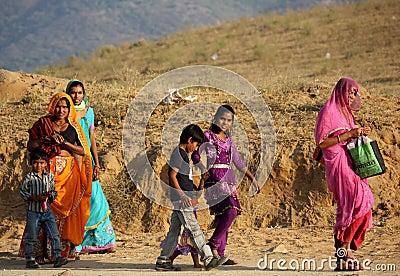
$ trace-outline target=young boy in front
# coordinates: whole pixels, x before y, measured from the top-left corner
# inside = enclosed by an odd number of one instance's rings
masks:
[[[51,241],[52,252],[55,257],[54,267],[57,268],[68,263],[67,259],[61,257],[60,238],[54,215],[51,211],[49,205],[57,196],[57,192],[55,189],[55,181],[53,175],[45,171],[47,164],[47,154],[42,148],[37,148],[30,153],[30,162],[32,171],[24,176],[20,189],[20,194],[27,203],[26,228],[25,242],[26,246],[26,251],[25,255],[26,261],[26,268],[40,268],[39,264],[35,261],[34,250],[34,245],[38,242],[37,237],[40,225],[44,230]]]
[[[183,225],[199,254],[206,270],[215,268],[223,264],[228,259],[225,257],[213,256],[211,249],[206,243],[204,235],[194,214],[194,208],[192,204],[194,198],[193,191],[194,184],[191,178],[191,169],[188,154],[197,149],[204,139],[203,132],[199,126],[192,124],[185,127],[181,133],[179,146],[175,148],[171,155],[169,166],[169,176],[170,196],[174,209],[171,218],[171,224],[160,255],[157,259],[155,269],[159,271],[177,271],[181,268],[172,265],[170,258],[174,251],[177,245],[179,236],[181,232],[181,226]]]

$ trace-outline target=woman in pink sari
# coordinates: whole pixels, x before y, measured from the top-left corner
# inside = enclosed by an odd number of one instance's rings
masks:
[[[337,262],[337,266],[336,270],[358,270],[361,268],[357,260],[349,253],[349,249],[356,250],[360,247],[364,240],[366,231],[372,227],[372,209],[374,201],[367,179],[362,179],[352,170],[352,161],[346,146],[347,142],[352,138],[356,138],[362,135],[368,135],[371,130],[369,126],[361,127],[356,126],[352,111],[359,111],[362,103],[360,90],[358,84],[353,80],[349,78],[342,78],[336,84],[329,99],[319,112],[315,129],[315,138],[317,146],[321,147],[326,169],[326,179],[329,190],[333,193],[334,199],[337,205],[336,222],[334,229],[334,234]]]

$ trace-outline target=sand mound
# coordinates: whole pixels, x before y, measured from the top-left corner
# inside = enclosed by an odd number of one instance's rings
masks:
[[[313,130],[317,113],[330,93],[332,85],[321,83],[295,83],[285,95],[274,95],[263,91],[263,96],[271,109],[277,134],[277,140],[275,160],[269,179],[264,183],[261,194],[253,198],[247,196],[248,182],[244,180],[239,189],[242,197],[241,201],[245,211],[237,220],[234,227],[250,226],[256,228],[315,225],[330,226],[334,223],[335,208],[332,204],[332,197],[326,186],[324,168],[311,161],[314,148]],[[18,193],[19,185],[23,175],[28,169],[26,143],[28,139],[27,130],[39,117],[45,114],[46,105],[52,95],[64,89],[67,80],[32,74],[17,73],[0,70],[1,123],[0,132],[0,160],[5,166],[0,166],[0,236],[8,233],[21,233],[22,228],[18,226],[24,223],[24,205]],[[97,112],[97,132],[101,161],[103,165],[102,184],[113,214],[112,221],[117,231],[126,233],[164,231],[168,228],[169,211],[145,198],[130,179],[124,166],[121,147],[121,134],[124,116],[133,93],[121,93],[127,89],[116,84],[88,83],[89,100]],[[379,96],[370,95],[367,91],[363,113],[359,121],[369,123],[373,126],[372,138],[379,142],[388,170],[384,175],[372,178],[370,182],[375,198],[374,214],[376,224],[384,224],[386,220],[398,214],[400,198],[398,164],[400,156],[400,138],[398,118],[389,117],[384,114],[398,114],[398,104]],[[153,146],[150,140],[147,155],[154,165],[154,170],[165,179],[165,160],[162,156],[160,147]],[[151,120],[146,131],[155,142],[159,137],[160,125],[154,119],[154,125]],[[199,214],[201,224],[206,228],[212,223],[207,211],[203,210]],[[176,106],[162,111],[167,115],[174,113]],[[250,130],[250,148],[257,149]],[[246,112],[242,106],[234,106],[238,114]],[[242,123],[250,125],[250,120],[243,116]],[[254,160],[249,160],[251,169]],[[130,89],[137,91],[138,87]]]

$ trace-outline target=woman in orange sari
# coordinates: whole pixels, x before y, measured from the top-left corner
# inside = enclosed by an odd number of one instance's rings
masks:
[[[48,115],[40,118],[29,131],[29,139],[27,147],[29,151],[39,147],[45,150],[49,157],[49,170],[55,177],[55,187],[58,193],[57,197],[51,205],[51,209],[56,219],[61,240],[62,257],[67,258],[75,258],[75,247],[83,241],[84,229],[90,214],[90,205],[92,174],[92,164],[89,147],[84,133],[78,122],[74,105],[70,96],[64,93],[57,93],[51,100],[48,106]],[[39,242],[35,250],[36,261],[43,264],[45,257],[53,262],[49,243],[42,233],[39,232]],[[23,256],[25,247],[22,241],[19,255]]]

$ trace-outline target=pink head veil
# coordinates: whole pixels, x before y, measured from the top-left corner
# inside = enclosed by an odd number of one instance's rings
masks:
[[[318,114],[317,123],[314,131],[315,139],[318,146],[321,143],[332,134],[339,130],[349,130],[356,127],[352,111],[356,111],[360,110],[362,103],[360,90],[358,84],[352,78],[341,78],[337,83],[334,88],[329,99],[322,108]],[[356,96],[351,105],[349,105],[349,93],[353,90],[357,91]]]

